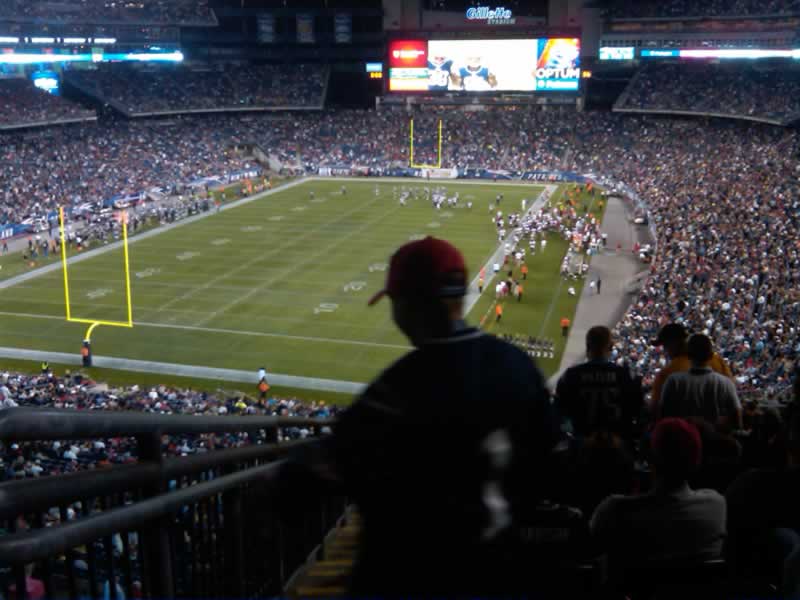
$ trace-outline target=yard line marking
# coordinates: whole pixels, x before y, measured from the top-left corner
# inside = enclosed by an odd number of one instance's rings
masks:
[[[493,262],[499,262],[499,257],[503,255],[505,243],[514,235],[513,229],[507,237],[498,246],[490,256],[484,267],[487,273],[487,277],[484,282],[484,289],[488,289],[488,284],[494,279],[496,275],[493,271]],[[480,278],[480,272],[478,272],[472,281],[469,286],[464,309],[464,315],[468,315],[472,310],[480,298],[481,294],[478,290],[478,285]],[[550,185],[545,187],[523,216],[523,218],[535,210],[538,210],[544,202],[543,195],[546,191],[554,192],[559,186]]]
[[[242,302],[263,291],[277,281],[282,279],[306,265],[314,261],[321,256],[329,255],[333,249],[350,240],[353,237],[377,223],[386,219],[402,207],[398,205],[387,212],[383,212],[376,217],[367,221],[357,229],[344,236],[338,238],[317,252],[309,255],[299,263],[293,263],[278,274],[267,279],[241,296],[235,298],[217,310],[213,311],[206,317],[194,324],[201,327]],[[295,237],[293,242],[298,241]],[[343,215],[342,218],[348,215]]]
[[[189,325],[183,325],[134,321],[134,326],[206,332],[211,333],[219,333],[239,335],[254,337],[262,337],[288,339],[292,340],[372,347],[378,347],[396,349],[409,350],[410,346],[353,340],[326,338],[252,331],[218,328],[212,328]],[[0,311],[0,315],[52,320],[64,321],[63,317],[51,315],[41,315],[25,313],[7,312]]]
[[[129,238],[129,244],[133,244],[166,232],[195,222],[199,220],[208,218],[218,213],[210,211],[205,213],[201,213],[166,225],[159,226]],[[221,207],[222,211],[230,210],[255,201],[284,191],[310,181],[306,178],[302,178],[258,194],[235,201]],[[55,262],[50,264],[16,276],[0,282],[0,290],[11,287],[17,284],[40,276],[53,271],[61,270],[62,266],[60,262]],[[68,260],[68,265],[83,261],[122,247],[123,242],[121,240],[71,256]]]
[[[552,315],[553,310],[555,307],[556,302],[560,297],[561,291],[563,287],[564,279],[563,276],[559,278],[559,283],[555,292],[552,296],[549,305],[541,324],[537,337],[541,339]],[[594,198],[589,207],[590,212],[594,204]],[[562,186],[560,195],[563,199],[563,192],[564,188]],[[551,200],[551,204],[555,205],[555,196]],[[577,305],[576,307],[575,314],[577,314]]]
[[[377,201],[373,199],[360,205],[345,213],[340,215],[329,223],[324,223],[312,229],[306,231],[306,233],[298,237],[293,237],[282,244],[264,253],[260,253],[248,260],[199,286],[191,288],[185,293],[172,299],[164,304],[155,309],[156,313],[161,310],[168,308],[191,297],[200,292],[208,289],[214,286],[215,284],[228,278],[232,275],[247,270],[253,265],[278,253],[289,247],[294,245],[298,242],[302,241],[326,228],[331,224],[345,219],[354,213],[364,209]]]

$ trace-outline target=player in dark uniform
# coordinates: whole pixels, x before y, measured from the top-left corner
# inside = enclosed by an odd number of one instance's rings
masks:
[[[587,331],[586,340],[588,361],[567,369],[558,382],[556,390],[556,403],[562,417],[570,418],[576,436],[584,437],[599,431],[614,433],[629,441],[634,432],[635,422],[643,406],[643,398],[640,380],[632,378],[629,370],[610,361],[612,346],[611,332],[607,327],[597,326]]]

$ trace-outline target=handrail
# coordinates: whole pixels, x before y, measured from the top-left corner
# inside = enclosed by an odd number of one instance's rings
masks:
[[[0,519],[12,518],[25,512],[46,510],[54,506],[71,503],[90,497],[106,496],[168,481],[214,468],[227,466],[254,460],[276,458],[301,446],[313,444],[315,439],[284,442],[280,444],[258,445],[213,451],[186,457],[165,457],[161,464],[150,462],[115,466],[98,470],[86,470],[62,475],[4,482],[0,483]]]
[[[685,109],[664,109],[650,108],[620,107],[614,106],[612,110],[615,112],[641,114],[664,114],[686,116],[696,116],[714,118],[732,119],[763,123],[780,126],[786,126],[785,120],[773,119],[765,117],[756,117],[731,113],[722,113]]]
[[[93,539],[98,539],[121,531],[134,530],[143,524],[164,517],[183,506],[247,483],[259,480],[276,480],[283,461],[277,461],[266,465],[240,471],[175,491],[157,496],[122,507],[112,509],[91,516],[54,527],[32,530],[0,537],[0,560],[19,564],[36,561],[64,553]]]
[[[0,440],[17,440],[24,441],[80,439],[114,437],[130,437],[155,434],[191,434],[239,432],[286,427],[321,427],[331,424],[328,420],[295,417],[217,416],[159,415],[118,411],[79,411],[64,409],[17,407],[0,411]]]

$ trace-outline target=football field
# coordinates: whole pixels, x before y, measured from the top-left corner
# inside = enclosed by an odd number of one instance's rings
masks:
[[[312,180],[264,194],[252,201],[158,233],[146,239],[132,238],[129,246],[134,328],[98,327],[91,336],[95,355],[191,365],[255,371],[262,366],[275,373],[366,383],[384,367],[408,350],[408,343],[392,323],[388,300],[368,309],[365,301],[384,284],[389,256],[402,243],[428,235],[445,238],[464,251],[472,280],[498,249],[498,239],[489,208],[498,193],[503,193],[501,211],[519,211],[523,197],[531,204],[545,188],[532,184],[471,184],[444,182],[353,180]],[[510,333],[555,339],[555,356],[536,359],[547,374],[556,372],[564,343],[557,324],[562,316],[573,317],[581,283],[562,283],[558,269],[568,244],[553,233],[545,250],[528,259],[530,272],[521,303],[509,298],[501,324],[494,323],[494,285],[488,268],[485,293],[474,303],[467,320],[497,334]],[[66,322],[62,271],[55,270],[0,290],[0,346],[78,354],[86,325]],[[122,249],[115,249],[70,265],[69,276],[72,316],[93,320],[126,320],[125,284]],[[406,207],[395,200],[392,189],[420,187],[441,185],[461,196],[458,207],[435,210],[427,200],[410,200]],[[567,295],[568,284],[576,286],[577,296]]]

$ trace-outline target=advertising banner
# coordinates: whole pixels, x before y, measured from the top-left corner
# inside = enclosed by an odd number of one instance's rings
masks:
[[[257,38],[259,43],[265,44],[274,43],[275,41],[275,15],[269,13],[258,14],[257,21]]]
[[[315,44],[314,19],[313,15],[307,14],[299,14],[296,16],[297,36],[297,42],[303,44]]]
[[[334,38],[336,43],[342,43],[347,44],[352,43],[352,15],[348,13],[337,13],[334,18]]]

